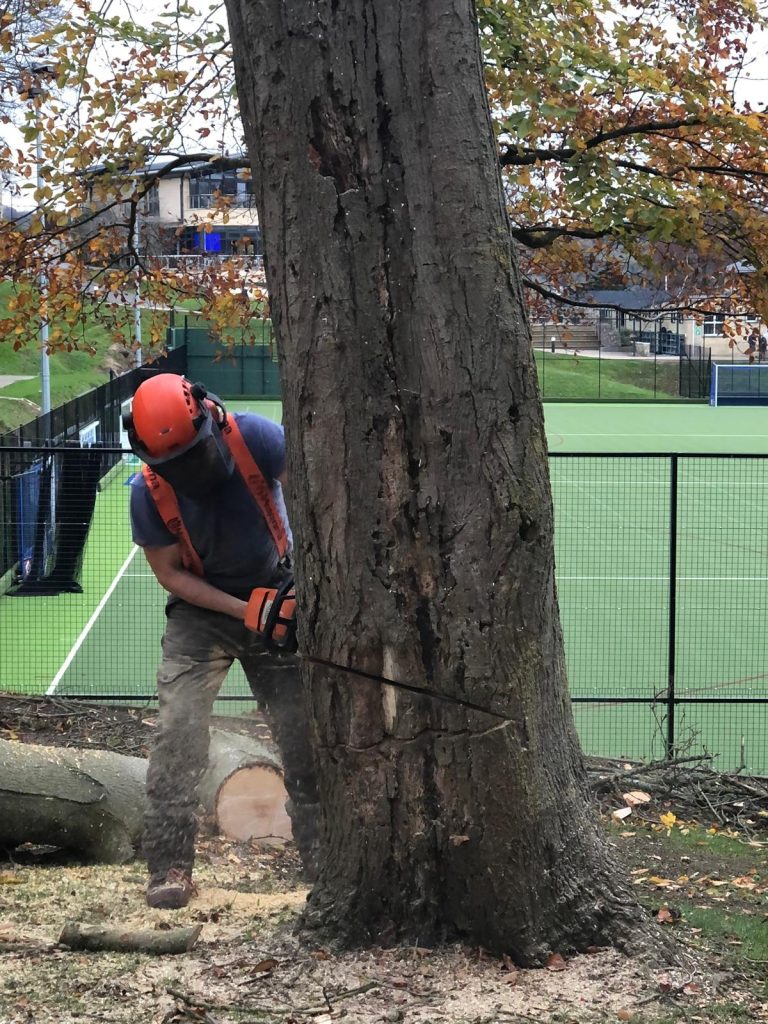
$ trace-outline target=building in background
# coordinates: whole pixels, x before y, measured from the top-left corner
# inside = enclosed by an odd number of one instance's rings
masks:
[[[148,257],[159,258],[171,267],[233,257],[240,257],[259,269],[262,264],[262,239],[248,171],[232,166],[238,159],[211,154],[209,158],[187,162],[183,155],[171,154],[156,158],[139,171],[131,172],[131,178],[153,179],[139,207],[139,251]],[[108,168],[98,165],[88,169],[91,208],[104,208],[104,215],[86,225],[86,231],[93,231],[107,223],[125,223],[128,204],[111,205],[99,185]]]

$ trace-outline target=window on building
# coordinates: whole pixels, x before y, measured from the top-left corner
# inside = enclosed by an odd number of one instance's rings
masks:
[[[703,325],[703,330],[704,336],[712,336],[723,335],[725,323],[726,318],[725,314],[708,314],[704,316]]]
[[[738,330],[739,326],[743,330],[761,326],[761,318],[754,314],[706,314],[703,321],[703,332],[705,336],[723,335],[726,321],[732,329]]]
[[[207,209],[213,207],[218,196],[226,197],[233,206],[246,207],[250,205],[252,200],[252,190],[250,180],[244,180],[235,169],[227,171],[203,171],[195,173],[190,179],[190,206],[195,209]]]
[[[145,194],[144,199],[143,212],[145,216],[156,217],[160,216],[159,190],[157,182],[150,187],[149,191]]]
[[[181,238],[181,250],[183,254],[194,255],[214,254],[225,256],[233,255],[242,256],[262,255],[261,231],[258,227],[241,228],[227,227],[218,227],[202,236],[193,227],[187,227]]]

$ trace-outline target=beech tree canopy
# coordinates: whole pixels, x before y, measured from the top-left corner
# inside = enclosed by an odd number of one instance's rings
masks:
[[[627,7],[614,0],[563,0],[558,3],[476,0],[479,31],[510,216],[532,317],[566,319],[589,302],[589,287],[623,287],[632,282],[664,286],[667,306],[704,311],[749,308],[768,317],[766,202],[766,114],[743,98],[742,84],[754,57],[748,43],[765,29],[765,15],[755,0],[640,0]],[[6,206],[33,211],[25,221],[5,215],[0,222],[0,275],[15,285],[10,316],[0,323],[3,339],[20,346],[35,338],[39,310],[38,275],[50,264],[47,305],[51,346],[77,344],[87,289],[89,310],[115,329],[129,312],[100,298],[133,289],[137,270],[146,299],[166,302],[175,295],[199,295],[214,323],[246,322],[254,311],[224,263],[215,275],[161,275],[155,263],[133,245],[136,211],[156,177],[142,172],[163,154],[174,154],[157,173],[217,154],[229,167],[247,167],[232,74],[231,49],[221,8],[187,3],[159,7],[154,17],[137,8],[75,0],[67,10],[47,0],[12,0],[0,14],[1,93],[0,175]],[[36,145],[41,152],[40,183],[36,171]]]

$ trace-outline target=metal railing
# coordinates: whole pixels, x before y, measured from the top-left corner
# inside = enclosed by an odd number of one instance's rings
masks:
[[[249,193],[234,195],[225,195],[216,192],[192,194],[189,200],[190,209],[208,209],[218,207],[226,209],[256,209],[256,197]]]
[[[214,255],[198,253],[200,254],[164,254],[151,257],[151,262],[161,268],[175,270],[186,271],[215,268],[225,261],[246,273],[252,273],[263,274],[264,266],[264,260],[262,255],[248,255],[242,256],[227,254]]]

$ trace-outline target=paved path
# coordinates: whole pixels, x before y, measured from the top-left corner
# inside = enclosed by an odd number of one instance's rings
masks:
[[[676,355],[663,355],[650,353],[644,356],[633,354],[631,350],[620,351],[601,349],[581,349],[577,344],[566,349],[560,348],[556,349],[555,353],[551,353],[551,349],[536,345],[536,351],[558,356],[565,358],[571,356],[616,360],[625,360],[630,359],[635,360],[642,359],[652,362],[656,359],[659,363],[664,361],[671,362],[678,361],[680,357]]]
[[[23,376],[17,375],[0,375],[0,389],[18,381],[32,379],[32,375]]]

